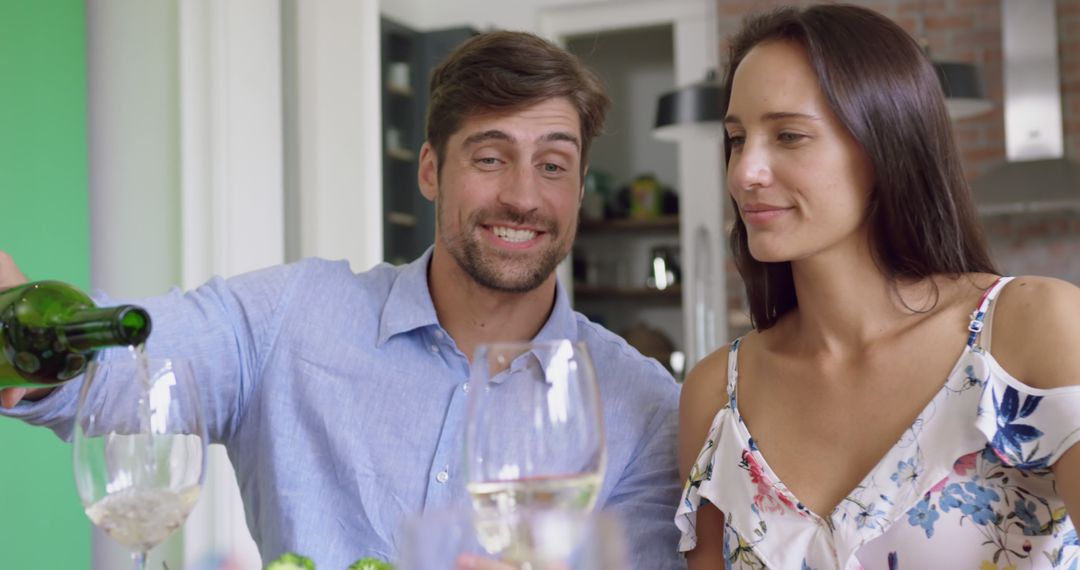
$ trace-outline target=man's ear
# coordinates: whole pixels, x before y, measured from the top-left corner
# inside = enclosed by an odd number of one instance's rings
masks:
[[[418,175],[418,184],[423,196],[430,201],[434,202],[438,193],[438,158],[434,148],[426,141],[421,148]]]

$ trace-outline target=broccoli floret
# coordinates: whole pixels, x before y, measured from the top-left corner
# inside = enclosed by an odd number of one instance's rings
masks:
[[[286,552],[266,566],[265,570],[315,570],[315,565],[313,561],[307,557],[301,556],[291,552]]]
[[[394,570],[394,566],[387,562],[376,559],[377,558],[368,557],[359,560],[349,566],[347,570]]]

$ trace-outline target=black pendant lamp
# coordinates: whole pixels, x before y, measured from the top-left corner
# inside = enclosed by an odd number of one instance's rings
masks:
[[[933,65],[938,76],[945,96],[948,113],[952,119],[961,119],[976,116],[990,110],[993,106],[986,96],[978,69],[974,64],[965,62],[940,62],[934,61]]]
[[[695,137],[718,137],[722,131],[722,117],[720,111],[720,100],[723,87],[718,80],[715,70],[710,70],[704,80],[663,94],[658,101],[653,133],[656,138],[667,141],[676,141],[686,136]],[[949,115],[954,120],[976,116],[990,110],[994,106],[986,97],[978,68],[973,63],[933,61],[933,65],[943,90]],[[923,40],[924,50],[928,50]]]
[[[653,133],[656,138],[667,141],[676,141],[685,136],[710,137],[720,137],[723,117],[720,112],[720,103],[722,88],[714,70],[710,70],[704,80],[663,94],[658,101]]]
[[[972,62],[946,62],[934,60],[931,56],[930,44],[926,32],[926,1],[923,0],[918,17],[916,34],[917,42],[932,64],[938,76],[946,102],[947,111],[951,119],[956,120],[975,116],[990,110],[993,105],[985,96],[985,92],[978,69]]]

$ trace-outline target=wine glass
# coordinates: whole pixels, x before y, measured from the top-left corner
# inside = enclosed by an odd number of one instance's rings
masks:
[[[547,553],[539,551],[531,521],[541,512],[567,511],[588,514],[596,503],[606,464],[606,448],[600,395],[586,344],[563,339],[539,342],[489,344],[478,347],[471,368],[465,439],[467,488],[472,500],[473,520],[479,542],[488,553],[524,568],[542,568],[552,563]]]
[[[110,537],[132,550],[136,569],[143,570],[148,552],[182,525],[198,500],[205,471],[207,436],[197,385],[190,362],[184,359],[147,357],[133,349],[128,355],[92,362],[88,367],[79,398],[74,429],[73,466],[77,487],[88,517]]]

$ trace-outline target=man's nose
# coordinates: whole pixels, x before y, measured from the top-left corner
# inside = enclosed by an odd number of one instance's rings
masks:
[[[540,204],[540,186],[539,173],[530,165],[522,165],[511,169],[503,179],[498,195],[498,199],[500,203],[522,213],[529,212],[537,209]]]

